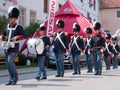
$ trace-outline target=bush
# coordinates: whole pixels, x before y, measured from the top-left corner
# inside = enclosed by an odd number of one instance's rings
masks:
[[[8,23],[9,20],[5,17],[7,16],[0,16],[0,34],[2,34],[4,30],[4,29]]]
[[[27,59],[25,55],[22,54],[18,54],[19,62],[18,60],[17,65],[26,65],[26,63]]]
[[[28,36],[31,37],[32,37],[35,32],[39,27],[40,24],[37,22],[33,22],[29,24],[30,25],[26,27],[25,30]]]

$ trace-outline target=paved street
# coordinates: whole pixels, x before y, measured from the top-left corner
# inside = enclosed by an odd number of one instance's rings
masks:
[[[65,77],[61,78],[55,78],[54,76],[56,72],[57,71],[51,70],[49,70],[48,73],[48,80],[41,81],[37,81],[34,79],[35,75],[35,73],[22,74],[18,76],[20,80],[17,85],[13,86],[4,86],[5,82],[7,82],[8,78],[9,77],[0,77],[0,87],[4,90],[120,90],[120,69],[119,69],[108,71],[103,70],[103,75],[101,76],[95,76],[92,74],[87,74],[85,69],[82,70],[82,75],[77,75],[73,76],[72,74],[72,70],[66,70]]]

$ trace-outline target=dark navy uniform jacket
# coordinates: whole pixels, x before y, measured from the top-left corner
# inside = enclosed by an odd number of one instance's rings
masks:
[[[49,37],[45,36],[43,36],[42,39],[44,43],[44,47],[45,45],[43,53],[40,55],[37,56],[41,56],[46,55],[46,53],[48,50],[49,49],[45,47],[48,45],[50,46],[50,41]]]
[[[93,52],[97,52],[101,50],[103,46],[104,48],[105,46],[105,41],[103,37],[102,38],[101,34],[97,34],[99,35],[94,35],[91,40],[90,43],[90,48],[93,49]]]
[[[112,52],[112,45],[111,44],[108,45],[108,50],[107,50],[107,48],[105,47],[104,54],[106,56],[110,55],[111,52]],[[108,50],[110,50],[108,51]],[[110,53],[109,53],[110,52]]]
[[[54,45],[54,52],[57,53],[65,53],[66,51],[67,48],[68,50],[68,44],[69,44],[68,40],[68,36],[64,34],[66,33],[63,32],[60,36],[60,37],[62,41],[65,46],[65,49],[64,47],[61,43],[57,37],[56,39],[57,34],[56,32],[55,38],[56,38],[53,43]]]
[[[87,44],[88,42],[87,43],[87,39],[85,42],[85,54],[88,54],[88,50],[90,47],[90,41],[88,46]],[[91,37],[89,39],[91,42]]]
[[[26,31],[24,31],[22,26],[18,25],[16,29],[17,30],[12,30],[11,39],[16,36],[19,36],[19,39],[17,40],[23,40],[21,39],[27,38],[27,36],[25,32]],[[9,52],[13,52],[18,53],[19,51],[19,43],[16,43],[15,46],[15,48],[10,48],[6,51]],[[9,31],[11,30],[8,30],[8,25],[4,30],[3,35],[7,37],[9,36]],[[9,25],[9,28],[15,28],[17,26],[15,25]],[[5,39],[5,41],[9,40],[7,39],[9,38]]]
[[[112,45],[112,53],[117,54],[120,52],[120,48],[118,44],[115,45],[115,49],[116,49],[116,51],[114,49]],[[116,51],[118,51],[116,52]],[[118,52],[118,53],[117,52]]]
[[[71,46],[72,44],[71,49],[71,54],[80,54],[82,49],[83,51],[84,49],[84,42],[82,38],[78,37],[76,41],[76,42],[81,50],[78,50],[77,46],[76,46],[74,42],[73,44],[74,40],[74,37],[73,35],[71,42]]]

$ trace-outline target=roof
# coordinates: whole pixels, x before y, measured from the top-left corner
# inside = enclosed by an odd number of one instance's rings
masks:
[[[69,0],[56,12],[56,16],[63,15],[68,15],[66,14],[73,15],[78,15],[76,16],[82,15],[80,13]]]
[[[120,8],[120,0],[100,0],[100,9],[107,9],[116,8]]]

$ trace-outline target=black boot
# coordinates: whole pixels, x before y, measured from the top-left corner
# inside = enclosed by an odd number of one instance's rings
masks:
[[[12,82],[7,82],[9,83],[5,84],[6,85],[12,85]]]

